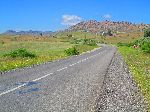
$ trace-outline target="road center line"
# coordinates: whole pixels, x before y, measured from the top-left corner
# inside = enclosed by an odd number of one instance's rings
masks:
[[[65,67],[57,70],[58,72],[68,68],[69,67]]]
[[[54,73],[50,73],[50,74],[45,75],[36,79],[35,79],[31,81],[35,82],[40,80],[53,74]]]
[[[57,72],[67,69],[69,66],[71,67],[75,65],[85,61],[96,56],[100,54],[99,52],[98,54],[96,54],[87,58],[81,60],[68,66],[68,67],[66,67],[56,70]],[[25,83],[16,87],[9,90],[5,91],[1,93],[0,92],[0,96],[7,94],[21,88],[22,87],[26,86],[28,83],[27,81],[27,83]],[[38,78],[31,81],[28,81],[31,82],[35,82],[45,78],[53,74],[54,73],[50,73],[48,74],[47,74],[43,76]]]
[[[0,96],[4,95],[11,92],[16,90],[28,84],[26,83],[23,84],[14,88],[1,93],[0,92]]]

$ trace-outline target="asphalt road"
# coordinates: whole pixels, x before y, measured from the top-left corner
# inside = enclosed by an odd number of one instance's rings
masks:
[[[99,98],[99,92],[101,89],[104,79],[106,73],[109,66],[114,55],[117,50],[115,47],[107,46],[103,46],[103,47],[92,52],[83,54],[78,56],[74,56],[67,59],[60,60],[36,66],[29,68],[20,69],[2,74],[0,74],[0,112],[86,112],[95,110],[97,96]]]

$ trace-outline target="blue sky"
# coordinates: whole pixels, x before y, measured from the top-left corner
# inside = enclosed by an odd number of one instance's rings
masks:
[[[94,19],[100,21],[108,19],[108,20],[121,21],[129,21],[135,23],[150,23],[150,7],[149,9],[150,0],[0,0],[0,32],[3,32],[10,29],[15,30],[43,30],[41,31],[49,30],[53,31],[63,29],[71,25],[73,25],[81,21],[86,20]]]

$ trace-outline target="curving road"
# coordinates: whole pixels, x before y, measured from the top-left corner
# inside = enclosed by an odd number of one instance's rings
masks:
[[[99,96],[99,93],[102,87],[105,75],[113,57],[117,50],[115,47],[107,46],[103,46],[103,47],[92,52],[86,53],[78,56],[74,56],[67,59],[60,60],[53,62],[49,62],[45,64],[40,65],[29,68],[20,69],[0,74],[0,112],[64,112],[83,112],[94,111],[96,104],[96,100]]]
[[[147,112],[147,107],[146,102],[130,73],[127,66],[124,61],[121,55],[117,51],[116,47],[102,45],[103,47],[93,51],[77,56],[73,56],[67,59],[59,60],[54,62],[50,62],[36,66],[28,68],[19,69],[0,74],[0,112],[95,112],[93,111],[100,112]]]

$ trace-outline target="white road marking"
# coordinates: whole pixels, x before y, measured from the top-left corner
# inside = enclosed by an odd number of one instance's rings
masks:
[[[70,65],[67,67],[62,68],[57,70],[57,72],[61,71],[66,69],[70,66],[70,67],[85,61],[96,56],[100,54],[99,52],[98,54],[96,54],[94,55],[79,61]],[[21,88],[22,87],[26,86],[28,83],[27,81],[27,83],[25,83],[16,87],[1,93],[0,92],[0,96],[7,94]],[[31,82],[35,82],[45,78],[53,74],[54,73],[50,73],[48,74],[47,74],[43,76],[38,78],[31,81],[28,81]]]
[[[45,75],[36,79],[32,80],[34,82],[38,81],[48,76],[54,74],[52,73]]]
[[[81,60],[84,61],[86,61],[86,59]]]
[[[65,67],[57,70],[58,72],[68,68],[69,67]]]
[[[79,61],[75,64],[77,64],[81,63],[81,61]]]
[[[4,95],[11,92],[16,90],[28,84],[26,83],[24,84],[23,84],[14,88],[1,93],[0,92],[0,96]]]
[[[0,96],[4,95],[11,92],[21,88],[22,87],[26,86],[28,83],[29,82],[25,83],[16,87],[1,93],[0,92]],[[50,74],[45,75],[36,79],[32,80],[32,82],[35,82],[44,78],[54,73],[50,73]]]
[[[75,65],[76,64],[72,64],[68,66],[70,66],[70,67]]]

